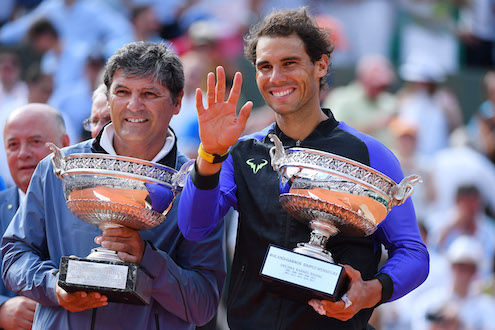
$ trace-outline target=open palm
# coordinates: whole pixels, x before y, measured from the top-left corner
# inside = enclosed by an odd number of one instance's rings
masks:
[[[246,102],[241,109],[238,117],[236,113],[236,107],[240,96],[242,83],[242,74],[238,72],[235,75],[232,88],[226,101],[225,102],[226,88],[226,81],[224,68],[220,66],[216,68],[217,81],[215,85],[215,73],[209,72],[207,79],[207,108],[205,109],[203,105],[202,94],[200,89],[196,89],[196,105],[198,113],[199,131],[204,150],[210,153],[219,154],[223,154],[227,152],[229,147],[236,143],[244,130],[251,110],[253,105],[252,102]]]

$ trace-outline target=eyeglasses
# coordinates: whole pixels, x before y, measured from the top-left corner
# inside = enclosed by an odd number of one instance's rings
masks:
[[[84,130],[90,132],[92,131],[92,127],[96,126],[100,123],[104,123],[104,124],[108,123],[111,119],[112,118],[106,117],[104,118],[87,118],[87,119],[83,121],[83,126]]]

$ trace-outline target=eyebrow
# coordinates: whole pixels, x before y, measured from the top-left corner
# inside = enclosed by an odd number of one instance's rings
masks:
[[[147,86],[139,90],[150,90],[154,91],[158,93],[160,93],[160,90],[157,88],[153,86]],[[129,87],[125,85],[121,84],[117,84],[114,86],[114,90],[118,88],[124,88],[129,89]]]
[[[286,57],[281,59],[280,61],[283,62],[294,60],[299,60],[302,58],[298,56],[289,56],[291,57]],[[256,63],[256,67],[257,66],[263,65],[269,63],[269,61],[265,60],[264,61],[260,61]]]
[[[27,137],[27,139],[38,138],[42,139],[43,138],[42,135],[36,134],[38,135],[31,135]],[[13,136],[15,137],[9,137],[6,139],[6,143],[7,142],[15,140],[21,140],[20,138]]]

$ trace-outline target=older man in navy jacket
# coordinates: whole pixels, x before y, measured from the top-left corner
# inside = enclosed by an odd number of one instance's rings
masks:
[[[50,150],[45,146],[45,142],[51,142],[60,147],[69,146],[69,140],[62,117],[57,110],[45,104],[37,103],[31,103],[16,109],[8,118],[4,127],[4,142],[10,173],[16,185],[0,192],[0,219],[1,233],[3,234],[17,210],[26,192],[33,173],[39,161],[49,154]],[[0,328],[9,328],[19,326],[25,328],[30,328],[33,319],[36,302],[28,298],[19,296],[15,293],[5,288],[3,281],[0,281]]]

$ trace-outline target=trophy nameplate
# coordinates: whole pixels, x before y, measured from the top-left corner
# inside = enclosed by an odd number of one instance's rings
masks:
[[[345,291],[347,286],[348,279],[342,266],[272,245],[270,245],[267,251],[260,274],[271,291],[276,292],[292,299],[307,303],[311,299],[316,298],[334,301],[339,300]]]
[[[79,291],[92,292],[97,292],[108,297],[108,301],[121,303],[141,305],[146,305],[150,303],[152,280],[148,274],[140,267],[136,264],[132,263],[118,262],[72,257],[62,257],[60,264],[59,280],[58,285],[68,292],[75,292]]]

